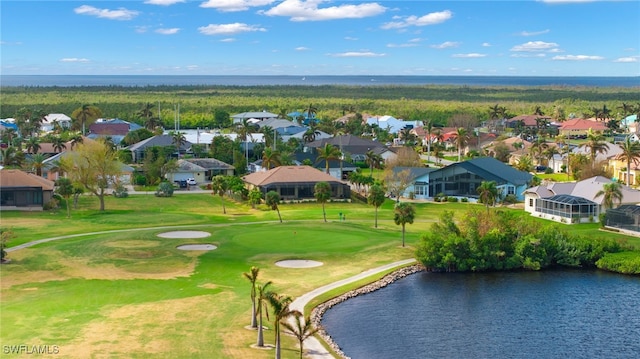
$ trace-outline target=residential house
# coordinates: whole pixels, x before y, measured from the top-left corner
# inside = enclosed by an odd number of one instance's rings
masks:
[[[407,181],[408,185],[404,192],[401,195],[401,197],[420,199],[429,199],[433,197],[429,192],[429,177],[432,172],[437,170],[437,168],[429,167],[396,167],[393,169],[394,179]],[[402,175],[403,172],[408,175]]]
[[[265,111],[260,112],[245,112],[237,114],[230,116],[233,124],[241,123],[245,120],[250,120],[254,123],[258,123],[258,122],[273,118],[277,118],[279,116],[276,114]]]
[[[210,181],[214,176],[221,175],[231,176],[234,175],[235,167],[214,158],[190,158],[188,159],[181,159],[177,161],[178,166],[177,170],[167,174],[167,178],[171,181],[193,178],[199,183]]]
[[[88,129],[88,133],[87,137],[94,139],[102,137],[110,137],[115,144],[119,144],[129,132],[144,128],[137,124],[116,118],[112,119],[99,119],[94,123],[91,124]]]
[[[604,196],[595,196],[599,191],[603,190],[603,185],[613,182],[612,180],[601,176],[596,176],[577,182],[569,182],[551,183],[530,188],[525,191],[525,211],[535,216],[564,223],[581,223],[598,221],[599,214],[606,211],[603,205]],[[640,191],[622,185],[621,191],[623,195],[620,205],[640,203]]]
[[[586,119],[577,118],[568,120],[561,123],[559,129],[559,134],[563,135],[567,138],[571,139],[576,138],[586,138],[587,134],[589,130],[594,131],[600,131],[604,132],[607,128],[606,124],[603,122],[594,121]]]
[[[532,143],[519,137],[510,137],[503,140],[499,140],[493,141],[488,145],[483,148],[486,154],[491,157],[495,158],[497,154],[496,147],[502,145],[506,146],[507,149],[510,154],[508,161],[509,164],[512,165],[516,164],[520,158],[524,155],[529,153],[532,146]]]
[[[71,128],[72,123],[72,119],[68,116],[64,114],[54,113],[45,116],[41,124],[41,132],[50,132],[54,130],[58,125],[62,129],[67,129]]]
[[[347,180],[350,173],[354,172],[358,169],[354,164],[343,160],[329,160],[329,174],[333,177],[338,179]],[[326,173],[326,164],[324,160],[318,159],[317,153],[305,152],[301,153],[295,153],[294,156],[295,157],[294,162],[297,165],[303,165],[307,162],[311,166]]]
[[[154,147],[162,147],[175,146],[175,144],[172,136],[163,134],[164,135],[160,135],[154,136],[129,146],[125,148],[132,153],[132,158],[134,162],[140,163],[144,159],[144,155],[147,148]],[[181,154],[185,153],[191,149],[192,143],[186,140],[180,147],[176,154],[180,153]]]
[[[386,161],[396,158],[396,154],[385,146],[384,144],[371,140],[351,135],[342,135],[329,138],[324,138],[310,142],[305,145],[305,151],[318,151],[315,149],[323,147],[327,144],[330,144],[340,148],[343,153],[351,157],[355,161],[364,161],[366,157],[366,153],[371,150],[372,151]]]
[[[387,130],[390,134],[398,134],[402,130],[406,128],[412,129],[414,128],[423,127],[423,121],[408,121],[397,119],[392,116],[385,115],[383,116],[370,116],[365,118],[366,124],[370,125],[377,125],[379,128]]]
[[[440,194],[457,197],[478,198],[477,189],[483,181],[496,181],[496,186],[503,196],[514,195],[516,199],[522,201],[524,197],[523,193],[533,176],[529,172],[520,171],[491,157],[482,157],[451,164],[442,168],[434,169],[428,168],[422,169],[410,169],[410,184],[402,195],[406,197],[412,194],[415,198],[423,199],[432,198]],[[405,169],[400,167],[399,171]]]
[[[46,205],[53,199],[54,182],[32,174],[15,169],[2,169],[0,172],[0,211],[7,210],[38,211],[42,211]]]
[[[327,182],[330,184],[332,193],[331,197],[335,199],[350,199],[350,187],[347,183],[337,179],[326,173],[309,166],[281,166],[262,172],[257,172],[246,175],[242,178],[249,190],[257,188],[264,194],[270,191],[276,191],[283,200],[303,200],[315,198],[314,193],[314,187],[319,182]]]

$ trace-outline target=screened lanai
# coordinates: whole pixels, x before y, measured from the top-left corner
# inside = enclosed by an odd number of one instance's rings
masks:
[[[613,209],[609,209],[606,214],[606,225],[612,227],[633,231],[640,232],[640,206],[636,205],[622,205],[617,208]]]
[[[535,210],[538,212],[571,219],[571,222],[578,222],[582,219],[598,218],[598,204],[585,198],[564,194],[560,195],[556,195],[551,197],[536,199],[535,204]]]

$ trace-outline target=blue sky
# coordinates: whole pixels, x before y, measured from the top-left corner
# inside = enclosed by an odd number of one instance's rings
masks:
[[[537,0],[487,1],[403,1],[245,0],[47,1],[2,0],[0,4],[1,23],[0,46],[1,73],[5,75],[43,74],[50,75],[350,75],[468,75],[535,76],[640,76],[640,1]]]

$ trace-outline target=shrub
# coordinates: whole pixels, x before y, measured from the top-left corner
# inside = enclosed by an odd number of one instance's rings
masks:
[[[464,203],[470,202],[469,201],[469,199],[467,197],[463,197],[459,200]]]
[[[545,174],[553,174],[554,172],[552,168],[548,167],[545,170]]]
[[[148,183],[147,178],[143,175],[136,175],[134,179],[134,184],[140,186],[146,186]]]
[[[447,197],[447,202],[456,203],[458,202],[458,198],[456,197]]]
[[[173,195],[174,189],[173,185],[170,183],[165,181],[160,183],[155,193],[156,198],[157,197],[170,197]]]
[[[128,191],[126,187],[121,184],[117,184],[113,194],[115,198],[124,198],[128,197]]]

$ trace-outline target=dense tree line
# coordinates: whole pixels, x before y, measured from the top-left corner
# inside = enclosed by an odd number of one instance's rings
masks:
[[[428,270],[454,272],[505,270],[536,270],[556,266],[561,266],[581,268],[595,267],[597,262],[606,254],[620,252],[625,249],[618,243],[610,239],[584,237],[573,235],[555,225],[538,225],[530,219],[520,217],[510,212],[470,210],[457,224],[453,217],[453,212],[444,211],[439,222],[433,224],[430,232],[424,235],[416,251],[417,258]]]
[[[61,113],[70,114],[81,105],[91,104],[100,109],[105,117],[123,119],[144,125],[145,119],[140,113],[140,109],[150,104],[154,106],[159,121],[166,128],[172,128],[177,115],[177,107],[179,103],[182,128],[218,128],[230,125],[225,114],[264,110],[283,115],[292,111],[304,111],[312,104],[317,110],[316,117],[325,120],[332,120],[348,113],[388,114],[408,120],[433,120],[434,124],[445,125],[449,119],[460,114],[470,115],[480,121],[489,119],[488,107],[498,103],[507,110],[509,115],[532,114],[538,110],[551,114],[561,107],[566,114],[574,113],[578,115],[589,112],[595,107],[602,108],[604,103],[610,109],[618,108],[624,103],[634,103],[638,101],[638,88],[548,87],[482,87],[460,86],[355,86],[325,85],[327,86],[228,86],[88,87],[2,87],[3,104],[0,110],[0,118],[14,117],[23,107],[49,113]]]

